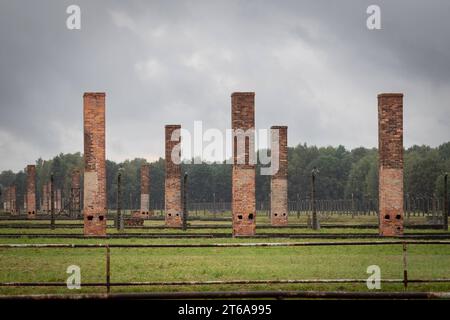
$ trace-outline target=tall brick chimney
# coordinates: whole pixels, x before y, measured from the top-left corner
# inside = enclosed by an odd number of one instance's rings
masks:
[[[48,201],[47,197],[48,193],[47,190],[47,185],[45,182],[42,186],[42,190],[41,205],[41,210],[42,214],[46,214],[48,210]]]
[[[34,219],[36,216],[36,169],[35,165],[28,165],[27,168],[26,192],[26,201],[27,217],[30,219]]]
[[[287,172],[288,164],[287,135],[287,126],[271,126],[271,164],[273,168],[277,165],[274,161],[278,161],[278,170],[271,177],[271,225],[276,226],[283,226],[288,224],[288,176]]]
[[[47,213],[50,213],[51,211],[51,181],[48,181],[46,184],[46,207]]]
[[[379,141],[379,234],[383,236],[396,236],[403,235],[403,223],[404,219],[403,206],[403,94],[399,93],[385,93],[378,95]]]
[[[80,213],[81,209],[81,191],[80,176],[80,172],[77,168],[72,171],[71,178],[71,190],[70,207],[71,215],[77,215]]]
[[[17,208],[17,203],[16,198],[17,200],[16,191],[16,186],[14,185],[12,186],[10,186],[10,194],[9,199],[10,205],[9,203],[10,213],[14,215],[15,215],[18,213]]]
[[[141,209],[140,212],[142,216],[147,216],[149,215],[150,203],[149,191],[150,179],[150,166],[147,164],[145,164],[141,166],[141,170],[140,174],[141,178],[141,198],[140,205]]]
[[[59,187],[58,189],[55,189],[55,203],[54,207],[57,214],[61,213],[62,209],[62,191]]]
[[[106,235],[106,215],[107,211],[106,194],[106,178],[105,155],[105,93],[85,93],[83,97],[84,107],[84,162],[85,166],[84,171],[84,204],[83,208],[84,220],[84,235],[90,236],[93,235]]]
[[[10,212],[10,187],[6,187],[5,189],[4,202],[4,209],[6,212]]]
[[[233,236],[247,236],[255,234],[256,226],[255,180],[255,165],[252,159],[254,151],[255,107],[254,108],[255,92],[236,92],[231,95],[232,117],[233,141],[233,157],[232,180],[232,210]]]
[[[166,125],[165,128],[165,222],[168,227],[182,227],[182,211],[183,213],[181,194],[181,169],[180,165],[181,161],[181,125]]]

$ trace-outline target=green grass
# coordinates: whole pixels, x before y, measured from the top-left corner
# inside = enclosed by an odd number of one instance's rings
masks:
[[[403,273],[402,256],[402,249],[400,245],[375,246],[283,247],[237,248],[159,248],[133,249],[111,248],[111,282],[132,281],[168,281],[252,279],[262,279],[367,278],[366,270],[369,265],[380,265],[383,278],[402,278]],[[69,276],[65,273],[68,266],[74,264],[81,267],[82,282],[105,281],[105,249],[0,249],[0,282],[63,281]],[[409,278],[450,278],[450,251],[448,246],[428,245],[410,245],[408,251],[408,266]],[[215,290],[288,290],[340,290],[367,291],[365,284],[310,284],[306,285],[290,284],[279,285],[228,285],[127,287],[113,288],[111,292]],[[21,239],[0,239],[1,243],[173,243],[261,242],[255,239],[223,239],[219,241],[210,239],[115,239],[109,240],[81,239]],[[1,287],[0,294],[58,293],[104,292],[104,288],[84,288],[75,291],[64,288],[11,288]],[[450,290],[450,284],[411,284],[407,289],[425,291]],[[382,284],[382,289],[389,291],[405,290],[401,284],[396,285]],[[281,239],[272,239],[269,241],[284,242],[293,240]]]
[[[366,269],[370,264],[381,266],[382,278],[403,278],[402,245],[385,245],[378,246],[275,247],[241,248],[145,248],[134,249],[111,248],[111,282],[144,281],[178,281],[292,279],[324,279],[347,278],[367,279]],[[0,282],[65,282],[68,276],[65,271],[70,264],[81,266],[82,282],[105,282],[105,248],[87,249],[46,249],[28,248],[24,249],[0,249]],[[26,223],[42,225],[41,229],[0,229],[0,233],[16,233],[24,236],[16,239],[0,238],[0,243],[59,243],[160,244],[262,242],[323,241],[344,241],[340,240],[297,240],[284,238],[256,239],[96,239],[27,238],[26,234],[39,233],[82,233],[82,228],[49,230],[47,221],[1,221],[0,223]],[[410,279],[450,278],[450,245],[408,245],[408,275]],[[334,290],[369,291],[364,283],[356,284],[297,284],[241,285],[164,286],[113,287],[111,292],[238,290]],[[69,290],[64,287],[0,287],[0,294],[63,293],[84,293],[105,292],[105,287],[84,287],[80,290]],[[329,216],[322,219],[322,223],[336,223],[357,224],[376,223],[376,216]],[[222,224],[222,229],[193,229],[186,231],[187,234],[202,233],[231,232],[231,222],[191,221],[192,225]],[[407,291],[450,291],[450,284],[427,283],[421,284],[409,284]],[[317,231],[296,228],[276,229],[257,229],[257,233],[312,233]],[[377,229],[321,229],[319,233],[377,233]],[[155,229],[145,230],[127,229],[126,233],[182,233],[177,229]],[[403,284],[382,284],[382,291],[404,291]],[[306,223],[306,216],[292,215],[290,223]],[[268,216],[259,213],[257,224],[269,224]],[[146,226],[162,226],[164,221],[147,221]],[[413,217],[410,223],[425,223],[425,217]],[[442,230],[407,230],[407,232],[442,232]],[[60,221],[55,223],[81,223],[81,221]],[[107,233],[118,233],[115,229],[110,228]],[[372,241],[356,239],[352,241]]]

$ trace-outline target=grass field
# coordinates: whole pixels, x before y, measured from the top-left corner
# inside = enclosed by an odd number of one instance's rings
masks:
[[[111,248],[111,282],[146,281],[186,281],[241,280],[308,279],[327,279],[344,278],[367,279],[366,268],[371,265],[380,265],[382,278],[392,278],[401,279],[403,274],[402,245],[384,245],[378,246],[275,247],[241,248]],[[0,282],[65,282],[68,276],[66,270],[69,265],[78,265],[81,269],[82,282],[105,282],[105,248],[81,249],[60,249],[28,248],[26,249],[0,249]],[[169,244],[249,242],[275,242],[304,241],[283,238],[259,239],[83,239],[26,238],[26,233],[82,233],[81,229],[63,229],[49,230],[43,221],[23,222],[13,223],[25,223],[42,224],[44,229],[0,229],[0,233],[21,233],[23,237],[12,239],[0,239],[0,243],[72,243],[83,244],[88,243],[155,244],[165,243]],[[267,290],[334,290],[369,291],[364,283],[356,284],[301,284],[241,285],[154,286],[112,287],[111,292],[168,291]],[[408,278],[415,279],[450,278],[450,245],[427,245],[408,245]],[[85,287],[80,290],[70,290],[64,287],[0,287],[0,294],[59,293],[82,293],[105,292],[105,287]],[[450,291],[450,283],[423,283],[419,284],[409,284],[406,290],[417,291]],[[228,222],[193,221],[192,224],[224,224],[224,229],[194,229],[185,233],[197,233],[232,232]],[[377,233],[377,229],[321,229],[320,233]],[[306,233],[314,231],[308,229],[271,229],[259,229],[257,233],[274,232]],[[382,291],[405,291],[402,284],[382,284]],[[155,233],[160,232],[183,232],[179,230],[160,229],[142,230],[137,231],[129,229],[125,232]],[[369,216],[350,219],[358,223],[376,223],[376,217]],[[145,226],[162,225],[163,221],[146,221]],[[298,222],[294,217],[289,223],[302,223],[306,221],[303,216]],[[414,230],[414,232],[444,232],[441,230]],[[261,216],[257,223],[268,223],[267,217]],[[339,222],[340,217],[335,217],[326,222],[332,223]],[[116,233],[116,229],[108,229],[108,233]],[[70,221],[58,221],[57,223],[75,223]],[[306,241],[328,241],[315,239]]]

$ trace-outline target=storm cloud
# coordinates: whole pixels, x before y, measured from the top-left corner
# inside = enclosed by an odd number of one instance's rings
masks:
[[[425,144],[435,146],[449,140],[450,108],[450,3],[446,1],[150,1],[34,1],[1,0],[0,9],[0,169],[20,170],[40,157],[47,159],[59,153],[82,151],[82,94],[89,91],[106,91],[107,125],[107,158],[116,161],[137,157],[153,160],[163,155],[164,124],[180,123],[184,128],[192,129],[195,120],[202,120],[204,128],[217,128],[224,131],[230,126],[230,94],[235,91],[256,91],[256,128],[267,128],[273,125],[289,125],[289,146],[305,142],[311,144],[377,147],[377,94],[383,92],[404,92],[404,145]],[[81,9],[81,30],[68,30],[66,26],[66,7],[76,3]],[[381,30],[370,30],[366,27],[367,7],[375,3],[381,7]]]

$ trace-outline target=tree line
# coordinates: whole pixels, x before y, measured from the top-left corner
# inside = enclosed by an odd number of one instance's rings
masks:
[[[357,200],[372,199],[378,198],[378,152],[376,148],[369,149],[363,147],[347,150],[344,146],[332,147],[324,147],[308,146],[307,143],[288,148],[288,200],[306,199],[310,196],[311,184],[311,170],[316,167],[319,171],[316,180],[316,199],[348,199],[352,197]],[[443,183],[444,172],[450,172],[450,141],[434,148],[427,146],[413,146],[404,150],[404,192],[410,197],[421,198],[442,197],[444,192]],[[182,163],[182,172],[188,172],[188,198],[190,202],[231,202],[231,165],[223,163],[204,163],[198,164]],[[149,163],[144,159],[137,158],[119,163],[106,160],[106,171],[108,208],[116,208],[117,176],[120,168],[122,176],[123,208],[138,208],[140,196],[140,169],[142,164]],[[49,160],[37,159],[36,165],[38,203],[41,196],[43,184],[49,181],[52,172],[54,176],[55,188],[62,188],[64,198],[68,199],[70,194],[70,176],[73,169],[78,168],[83,173],[83,154],[79,153],[60,154]],[[150,163],[150,199],[152,206],[161,206],[164,201],[164,174],[165,160],[161,158]],[[23,209],[23,200],[26,188],[26,175],[25,169],[18,172],[7,170],[0,173],[0,186],[1,190],[10,185],[17,185],[17,205]],[[270,176],[259,175],[261,165],[257,164],[256,198],[258,202],[270,200]]]

